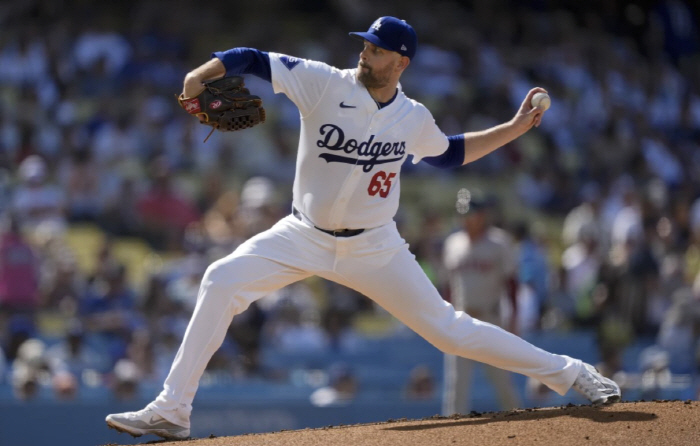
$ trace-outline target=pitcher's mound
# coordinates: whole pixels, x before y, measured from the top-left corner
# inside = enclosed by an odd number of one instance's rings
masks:
[[[500,446],[504,445],[571,446],[578,445],[663,446],[700,445],[700,401],[655,401],[651,402],[625,402],[602,408],[572,405],[554,408],[528,409],[514,411],[446,417],[435,416],[421,420],[390,420],[381,423],[346,426],[330,426],[325,428],[225,437],[196,439],[177,442],[156,442],[160,446],[334,446],[425,446],[448,445]]]

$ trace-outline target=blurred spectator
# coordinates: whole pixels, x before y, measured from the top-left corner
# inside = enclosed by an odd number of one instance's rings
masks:
[[[321,309],[321,304],[314,293],[310,283],[306,281],[299,281],[285,287],[256,301],[262,311],[273,319],[279,314],[287,312],[288,308],[293,308],[297,310],[291,315],[293,319],[297,319],[297,315],[308,310],[312,312],[320,313]],[[271,327],[275,321],[271,320]]]
[[[32,155],[23,160],[19,167],[19,175],[21,183],[15,190],[13,200],[13,210],[16,214],[21,226],[32,234],[39,228],[43,227],[60,233],[66,229],[65,200],[65,194],[59,187],[48,182],[48,174],[46,162],[39,155]]]
[[[153,345],[154,353],[154,358],[156,381],[163,382],[169,372],[184,333],[184,327],[168,326],[166,320],[162,323],[166,326],[157,331],[160,335],[157,342]]]
[[[5,378],[8,367],[7,361],[5,357],[5,353],[4,352],[3,347],[0,343],[0,385],[4,384],[5,382]]]
[[[539,321],[545,309],[548,299],[550,275],[550,267],[547,259],[546,248],[542,241],[543,237],[536,237],[526,223],[521,222],[515,226],[513,233],[518,252],[517,265],[517,272],[520,289],[518,295],[518,308],[521,315],[520,329],[524,331],[526,327],[533,328],[539,327]],[[528,303],[523,298],[526,293],[531,293],[533,301]],[[528,317],[521,316],[528,315]]]
[[[692,288],[687,279],[687,273],[683,260],[679,254],[667,254],[660,259],[658,278],[658,285],[652,286],[649,292],[647,302],[645,323],[648,334],[657,333],[662,323],[663,319],[673,303],[673,297],[679,290]]]
[[[126,353],[126,357],[136,365],[137,369],[137,378],[140,383],[160,384],[159,378],[162,378],[158,374],[153,342],[152,337],[148,330],[142,328],[133,331],[131,337]]]
[[[111,365],[108,359],[100,352],[87,343],[86,334],[80,321],[74,319],[68,325],[67,331],[64,339],[48,348],[45,355],[48,363],[53,373],[56,374],[63,373],[64,377],[61,381],[68,381],[65,377],[66,374],[72,376],[78,383],[82,382],[84,374],[93,372],[102,373],[108,372]]]
[[[320,318],[317,310],[311,309],[302,310],[291,305],[285,305],[278,309],[274,322],[272,342],[275,347],[281,351],[288,352],[310,352],[315,351],[319,352],[328,350],[330,342],[326,333],[320,326]]]
[[[555,197],[555,187],[554,174],[551,168],[549,169],[542,165],[535,165],[531,171],[522,171],[517,181],[516,192],[519,198],[530,207],[537,209],[544,210],[548,209],[552,204]]]
[[[138,394],[140,386],[139,385],[139,372],[138,365],[133,362],[132,360],[123,358],[117,361],[113,369],[111,385],[110,385],[113,395],[117,400],[122,401],[134,399]]]
[[[352,320],[353,314],[340,309],[331,307],[325,310],[322,317],[322,325],[329,339],[331,349],[343,353],[349,353],[358,350],[362,344],[362,338],[352,325]]]
[[[67,253],[56,258],[48,257],[44,270],[41,291],[41,307],[45,310],[58,312],[68,317],[74,316],[77,312],[78,302],[79,298],[85,291],[86,284],[84,275],[78,269],[77,261]]]
[[[330,367],[328,374],[329,376],[329,385],[315,390],[310,397],[311,404],[318,407],[349,404],[357,394],[358,388],[358,383],[354,373],[351,368],[344,364],[335,364]]]
[[[60,400],[72,400],[78,395],[79,383],[75,375],[66,371],[60,371],[52,375],[51,386],[54,391],[55,396]]]
[[[192,253],[182,260],[180,274],[170,280],[166,286],[166,291],[168,298],[184,309],[190,314],[194,310],[199,292],[199,285],[208,265],[206,258],[196,253]]]
[[[154,248],[162,250],[172,250],[177,251],[181,249],[183,237],[186,228],[189,224],[198,220],[199,215],[193,202],[185,198],[176,191],[173,184],[173,175],[166,159],[159,157],[152,161],[150,165],[152,183],[150,189],[142,196],[137,205],[140,220],[143,226],[143,234]]]
[[[612,221],[611,234],[612,249],[616,249],[640,239],[643,236],[642,231],[642,212],[639,194],[631,188],[623,193],[621,207],[615,214]]]
[[[697,366],[695,355],[700,336],[700,294],[695,285],[696,290],[680,289],[674,294],[672,305],[665,314],[657,338],[657,343],[668,355],[670,366],[675,373],[691,373],[695,371]]]
[[[102,210],[98,222],[105,231],[114,236],[141,236],[141,219],[139,207],[140,203],[141,192],[139,183],[137,179],[131,176],[116,178],[117,182],[116,189],[114,192],[106,194],[102,203]]]
[[[167,286],[168,280],[162,273],[154,273],[147,279],[147,283],[143,292],[142,303],[140,307],[150,326],[155,326],[157,330],[162,331],[171,329],[179,329],[182,324],[182,334],[188,322],[189,315],[179,303],[171,299],[167,293]],[[167,328],[162,327],[161,324],[165,324]]]
[[[50,382],[51,376],[45,356],[45,345],[43,341],[32,338],[25,341],[19,346],[16,357],[12,364],[12,383],[15,394],[18,399],[27,400],[36,397],[42,386],[46,386]]]
[[[567,271],[564,267],[560,265],[550,283],[547,309],[543,315],[541,321],[541,327],[546,330],[555,329],[569,328],[573,322],[577,319],[577,309],[575,297],[570,292],[567,286]]]
[[[24,28],[23,32],[15,33],[12,39],[9,39],[0,52],[0,82],[7,83],[18,86],[24,83],[33,83],[45,78],[48,68],[48,58],[46,52],[46,48],[40,36],[36,26]]]
[[[114,122],[108,121],[99,127],[94,134],[92,143],[91,152],[94,156],[95,162],[98,167],[106,173],[110,170],[125,164],[134,158],[138,159],[139,150],[139,136],[132,122],[133,117],[128,115],[120,115]]]
[[[640,384],[641,390],[641,399],[648,400],[656,400],[660,398],[664,388],[671,386],[672,374],[669,368],[670,360],[669,354],[663,349],[656,346],[650,346],[640,353],[639,366],[641,373],[641,380]]]
[[[564,274],[560,278],[560,289],[567,297],[561,296],[560,304],[567,308],[567,300],[573,299],[575,319],[580,324],[590,323],[597,313],[596,306],[600,304],[594,301],[594,290],[598,280],[603,257],[605,253],[600,251],[599,235],[593,226],[587,226],[582,228],[577,242],[567,248],[562,254],[561,263],[562,267],[560,271]]]
[[[19,313],[27,313],[32,314],[37,310],[39,303],[39,278],[40,272],[39,260],[35,254],[33,249],[23,236],[19,222],[14,215],[9,215],[2,223],[2,233],[0,237],[0,310],[8,315]]]
[[[443,295],[446,293],[447,281],[442,264],[442,247],[444,243],[445,235],[444,220],[443,215],[435,211],[427,209],[422,217],[422,221],[418,225],[421,229],[414,239],[410,244],[421,266],[436,287]]]
[[[106,16],[99,15],[96,20],[85,23],[85,29],[81,32],[80,37],[75,41],[74,54],[75,60],[79,69],[88,70],[97,64],[104,63],[105,70],[110,73],[117,73],[123,69],[127,63],[131,54],[131,49],[129,44],[121,34],[99,26]]]
[[[100,171],[97,165],[92,161],[90,152],[84,149],[76,149],[70,159],[60,166],[60,175],[61,185],[66,194],[66,203],[67,217],[70,222],[95,221],[102,210],[102,197],[100,193]]]
[[[220,251],[227,254],[233,251],[244,240],[244,235],[245,231],[242,224],[236,224],[241,220],[238,216],[238,207],[239,197],[237,193],[231,190],[223,193],[215,199],[210,207],[204,211],[204,215],[202,219],[203,231],[208,240],[210,241],[216,251]]]
[[[601,213],[601,193],[600,188],[595,182],[590,182],[583,186],[581,193],[581,203],[568,212],[563,222],[562,237],[564,244],[568,247],[580,241],[583,237],[587,237],[594,234],[600,244],[600,249],[604,250],[607,245],[605,238],[605,228]]]
[[[131,336],[133,329],[141,323],[137,315],[136,300],[136,294],[126,281],[126,271],[123,264],[111,262],[105,266],[103,271],[97,276],[80,299],[79,306],[79,313],[85,325],[85,329],[93,333],[99,334],[107,344],[107,349],[113,362],[125,356],[127,344]]]
[[[244,230],[244,237],[248,238],[269,228],[282,217],[287,210],[281,211],[278,198],[274,182],[266,177],[259,176],[250,178],[245,182],[241,191],[238,218]]]
[[[262,332],[268,317],[260,308],[257,302],[253,302],[246,310],[234,319],[228,331],[228,335],[236,344],[240,352],[238,359],[243,368],[244,375],[253,375],[261,372],[260,367],[260,352],[262,341]]]
[[[408,382],[405,389],[405,398],[412,400],[428,400],[434,398],[436,393],[436,386],[435,379],[429,368],[424,365],[418,365],[413,368],[410,373]]]
[[[8,318],[7,322],[0,326],[3,331],[4,349],[7,361],[11,364],[17,357],[19,348],[23,343],[37,335],[37,330],[34,318],[25,314],[16,314]],[[0,315],[5,315],[1,311]]]
[[[613,245],[609,256],[601,266],[600,281],[602,287],[598,288],[598,311],[605,317],[616,317],[623,323],[629,325],[638,334],[646,334],[647,326],[647,308],[649,299],[656,291],[659,285],[659,261],[658,256],[654,249],[656,234],[656,221],[647,219],[639,230],[629,234],[627,239]]]
[[[655,26],[659,26],[664,30],[660,34],[663,38],[663,49],[677,62],[682,62],[685,58],[694,56],[700,47],[700,29],[697,20],[699,19],[693,13],[688,4],[682,1],[676,0],[664,0],[657,3],[652,15]]]

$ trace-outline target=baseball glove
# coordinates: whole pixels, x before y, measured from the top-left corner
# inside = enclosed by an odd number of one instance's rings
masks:
[[[239,76],[232,76],[204,83],[205,89],[196,97],[186,98],[181,94],[178,98],[178,102],[183,109],[189,113],[199,117],[202,124],[212,126],[212,131],[217,129],[221,131],[236,131],[252,127],[265,122],[266,115],[260,97],[250,94],[249,90],[245,88],[243,78]]]

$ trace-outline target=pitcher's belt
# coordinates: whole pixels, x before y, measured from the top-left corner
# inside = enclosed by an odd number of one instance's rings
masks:
[[[352,237],[363,233],[366,229],[353,229],[333,230],[329,230],[318,227],[314,225],[314,228],[327,234],[331,235],[335,237]],[[304,220],[301,213],[294,207],[292,207],[292,213],[294,217],[301,221],[305,221]]]

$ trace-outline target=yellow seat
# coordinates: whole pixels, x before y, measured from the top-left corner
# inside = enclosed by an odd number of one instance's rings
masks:
[[[158,268],[157,263],[157,255],[148,245],[144,240],[133,237],[123,237],[113,240],[113,255],[117,260],[125,265],[129,282],[138,289],[142,289],[146,286],[148,278],[152,272]]]
[[[75,225],[71,225],[67,230],[64,237],[65,242],[70,249],[74,253],[79,270],[84,273],[89,274],[95,270],[96,261],[99,251],[103,247],[106,237],[104,233],[98,226],[91,224],[79,224]]]

